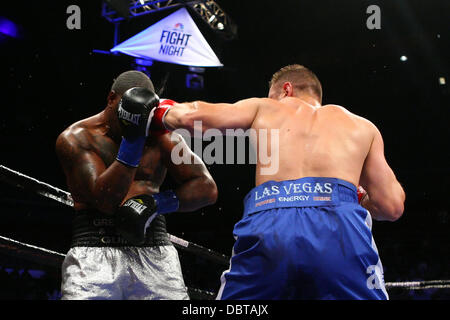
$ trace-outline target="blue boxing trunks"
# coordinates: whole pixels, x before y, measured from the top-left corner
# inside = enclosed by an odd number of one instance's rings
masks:
[[[279,182],[269,181],[258,186],[251,190],[244,199],[244,216],[235,226],[233,233],[236,240],[234,246],[229,268],[221,275],[221,285],[217,299],[250,299],[254,300],[289,299],[345,299],[370,299],[383,300],[388,299],[383,277],[383,269],[371,231],[372,223],[370,213],[359,205],[355,185],[342,180],[333,178],[308,177],[299,179]]]

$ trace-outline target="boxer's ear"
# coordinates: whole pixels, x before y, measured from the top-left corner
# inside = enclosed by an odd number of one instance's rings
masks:
[[[285,82],[283,85],[283,96],[286,97],[292,97],[294,92],[293,91],[293,86],[291,82]]]
[[[114,106],[119,101],[121,97],[113,90],[111,90],[108,95],[107,98],[107,102],[108,106]]]

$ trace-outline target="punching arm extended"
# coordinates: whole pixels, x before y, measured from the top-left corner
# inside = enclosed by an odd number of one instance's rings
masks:
[[[188,103],[180,103],[168,108],[163,117],[159,120],[168,130],[185,129],[192,133],[197,130],[205,131],[209,129],[218,129],[222,134],[226,134],[226,129],[247,129],[251,127],[256,117],[258,110],[263,102],[264,98],[251,98],[239,101],[233,104],[221,103],[209,103],[201,101],[196,101]]]

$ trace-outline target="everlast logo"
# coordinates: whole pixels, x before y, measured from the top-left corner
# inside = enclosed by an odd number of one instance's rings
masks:
[[[130,207],[135,210],[138,214],[140,214],[148,207],[143,204],[139,203],[139,202],[134,200],[130,200],[125,203],[124,206]],[[139,198],[138,200],[140,200]]]
[[[136,125],[139,125],[141,114],[133,114],[127,111],[122,108],[121,103],[118,110],[118,113],[119,119],[127,121]]]
[[[180,23],[175,26],[176,29],[172,30],[173,31],[163,30],[160,39],[161,46],[160,47],[159,54],[167,55],[172,56],[183,56],[184,51],[188,44],[189,40],[192,35],[183,32],[183,27]]]

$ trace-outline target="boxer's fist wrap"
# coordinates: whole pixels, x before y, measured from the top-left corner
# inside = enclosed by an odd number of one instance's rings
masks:
[[[167,191],[152,195],[140,195],[127,200],[116,212],[116,227],[119,233],[129,242],[135,245],[142,245],[145,241],[146,231],[151,222],[159,215],[177,211],[179,207],[179,201],[173,190]]]
[[[152,117],[155,109],[159,104],[159,97],[153,92],[145,88],[135,87],[125,92],[119,104],[117,112],[118,118],[123,134],[121,145],[116,159],[123,164],[133,167],[138,167],[141,158]]]
[[[364,188],[362,186],[358,186],[357,191],[358,199],[358,203],[361,204],[364,198],[368,195]]]
[[[173,106],[176,102],[172,100],[168,99],[161,99],[159,105],[155,110],[150,127],[150,134],[152,135],[159,136],[165,134],[169,132],[165,126],[164,121],[164,119],[171,106]]]

